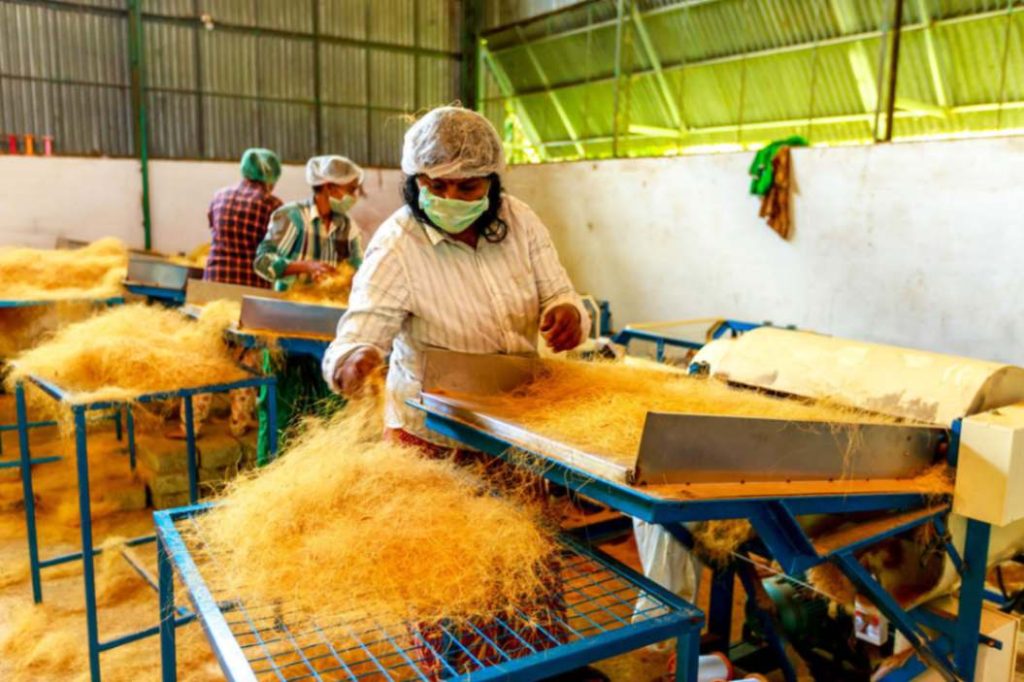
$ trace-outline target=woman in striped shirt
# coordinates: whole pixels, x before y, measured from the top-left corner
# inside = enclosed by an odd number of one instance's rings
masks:
[[[355,267],[359,267],[362,256],[360,230],[348,213],[357,201],[364,177],[363,169],[346,157],[330,155],[314,157],[307,162],[305,175],[307,183],[313,188],[313,196],[309,199],[283,205],[272,214],[266,236],[257,249],[254,266],[257,274],[272,283],[277,291],[286,290],[300,276],[316,279],[332,274],[339,263],[346,260]]]
[[[348,308],[322,364],[325,379],[337,393],[352,394],[390,353],[385,421],[390,437],[418,448],[425,456],[446,457],[450,443],[424,427],[422,414],[404,402],[418,395],[422,384],[422,353],[429,348],[481,354],[536,354],[538,333],[555,352],[577,347],[590,325],[588,315],[557,255],[546,227],[526,204],[502,192],[503,150],[497,131],[481,114],[454,106],[435,109],[415,123],[406,134],[402,160],[405,205],[380,226],[370,242],[363,266],[356,275]],[[556,585],[550,594],[523,608],[538,626],[514,633],[487,617],[456,635],[461,646],[446,646],[448,632],[434,626],[422,626],[418,633],[423,642],[421,667],[429,674],[441,674],[440,654],[456,671],[471,671],[473,663],[496,664],[503,661],[499,648],[518,648],[523,641],[536,651],[552,647],[551,637],[560,637],[560,618],[564,619],[564,600]],[[585,667],[557,679],[576,682],[607,680],[601,673]]]
[[[370,372],[390,355],[385,423],[395,437],[446,446],[444,439],[424,428],[422,413],[405,405],[407,399],[417,397],[421,388],[422,352],[427,348],[484,354],[536,354],[538,330],[552,350],[563,351],[579,345],[589,327],[589,317],[558,257],[546,227],[527,205],[502,191],[503,151],[498,133],[485,117],[458,106],[437,108],[416,122],[406,134],[401,165],[406,177],[404,192],[406,204],[379,227],[368,248],[364,264],[355,279],[348,309],[323,360],[324,377],[334,390],[347,395],[358,389]]]
[[[272,214],[266,236],[256,251],[255,270],[260,276],[271,282],[277,291],[287,290],[299,277],[318,279],[334,273],[337,265],[346,260],[357,269],[362,259],[360,229],[348,214],[360,193],[364,174],[362,168],[344,156],[319,156],[309,159],[304,176],[314,192],[310,199],[286,204]],[[285,431],[302,416],[316,413],[340,402],[321,380],[319,361],[306,356],[292,356],[273,364],[266,355],[263,369],[277,374],[277,422],[279,431]],[[269,434],[269,423],[261,410],[259,426],[260,453],[264,453]]]

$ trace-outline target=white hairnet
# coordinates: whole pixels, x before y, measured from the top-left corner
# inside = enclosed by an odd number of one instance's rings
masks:
[[[409,175],[424,174],[432,178],[443,177],[480,177],[504,171],[505,164],[501,140],[494,126],[482,115],[474,111],[459,107],[440,107],[432,110],[413,124],[405,134],[401,167],[403,172]]]
[[[305,174],[306,183],[314,187],[329,183],[344,185],[348,184],[355,180],[362,184],[364,176],[364,171],[359,165],[346,157],[337,155],[324,155],[310,158],[306,165]]]

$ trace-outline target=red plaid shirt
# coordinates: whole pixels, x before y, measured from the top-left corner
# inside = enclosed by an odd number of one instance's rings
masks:
[[[204,273],[205,280],[264,288],[269,288],[270,284],[255,273],[254,268],[257,247],[266,235],[271,214],[282,205],[282,201],[267,191],[264,185],[244,179],[239,185],[219,190],[213,198],[207,215],[212,235],[211,247]]]

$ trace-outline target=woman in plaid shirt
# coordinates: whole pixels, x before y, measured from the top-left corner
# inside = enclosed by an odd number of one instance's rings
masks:
[[[281,174],[281,163],[274,151],[252,147],[245,152],[241,160],[242,181],[237,185],[221,189],[215,195],[207,212],[211,234],[211,247],[204,273],[204,280],[264,288],[270,287],[254,270],[253,264],[258,246],[266,234],[271,215],[282,205],[282,201],[271,193]]]
[[[283,203],[272,192],[283,170],[278,156],[271,150],[252,147],[243,153],[240,166],[242,179],[239,184],[221,189],[215,194],[208,211],[208,219],[211,232],[211,246],[203,276],[203,280],[269,289],[269,284],[257,275],[253,266],[257,248],[266,233],[270,217]],[[254,424],[253,415],[257,407],[257,393],[255,389],[247,388],[230,391],[231,411],[229,431],[239,438]],[[194,429],[197,436],[208,417],[212,401],[210,393],[193,397]],[[240,360],[255,370],[261,367],[260,352],[246,351],[240,355]],[[170,438],[185,438],[184,413],[181,409],[181,425],[167,433]],[[261,455],[265,459],[266,443],[261,441],[259,447]]]

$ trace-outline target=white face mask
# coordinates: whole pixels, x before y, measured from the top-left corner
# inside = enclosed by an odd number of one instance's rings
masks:
[[[489,207],[489,197],[485,196],[475,201],[464,201],[439,197],[430,192],[426,186],[420,186],[419,205],[434,224],[449,234],[458,234],[470,227]]]

